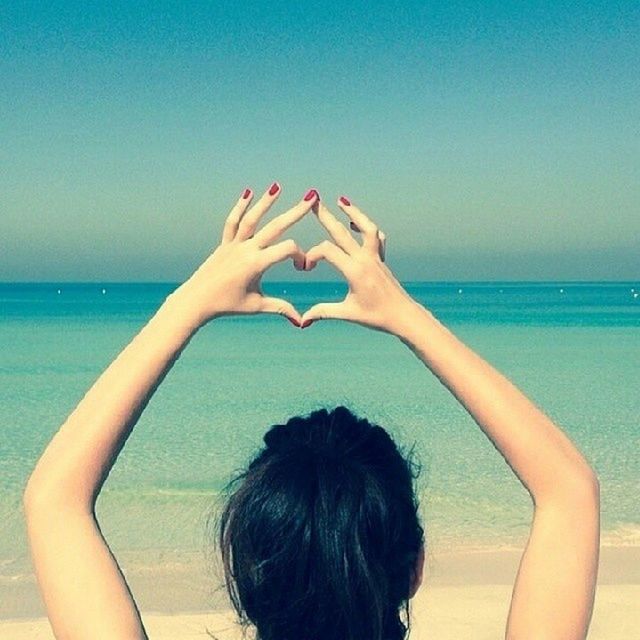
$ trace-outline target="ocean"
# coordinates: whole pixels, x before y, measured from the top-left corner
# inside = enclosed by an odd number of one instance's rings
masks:
[[[397,338],[347,323],[324,320],[301,332],[280,317],[267,315],[216,319],[198,332],[148,405],[105,485],[97,506],[102,529],[116,553],[128,554],[144,567],[181,553],[198,553],[210,543],[207,522],[221,502],[220,491],[260,446],[262,435],[270,425],[317,408],[343,404],[387,429],[407,451],[411,446],[422,470],[417,482],[428,545],[435,549],[508,547],[525,543],[532,515],[531,499],[498,452],[452,396]],[[471,283],[407,283],[408,291],[469,345],[510,378],[570,435],[600,476],[603,544],[640,544],[640,283]],[[0,578],[13,579],[30,571],[20,503],[23,485],[45,445],[99,375],[142,327],[176,284],[66,283],[0,284]],[[301,310],[320,300],[339,300],[345,293],[344,283],[266,283],[266,292],[287,297]]]

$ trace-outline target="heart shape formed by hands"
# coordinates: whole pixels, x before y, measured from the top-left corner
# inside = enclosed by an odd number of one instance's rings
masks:
[[[253,192],[246,188],[229,214],[225,223],[220,244],[210,256],[180,288],[197,310],[197,320],[203,323],[216,316],[238,314],[277,313],[285,316],[296,326],[304,328],[316,320],[327,318],[342,319],[378,329],[391,331],[395,325],[398,312],[397,305],[416,304],[385,264],[386,236],[370,218],[342,195],[336,203],[348,217],[351,229],[362,237],[362,243],[327,208],[315,189],[310,189],[296,205],[258,229],[259,222],[276,200],[281,190],[279,183],[274,183],[250,208]],[[301,314],[288,300],[266,296],[261,290],[261,278],[268,268],[290,258],[297,270],[311,271],[322,259],[331,264],[344,276],[349,286],[348,295],[340,302],[320,302]],[[304,252],[293,239],[276,242],[284,232],[301,220],[309,211],[313,212],[330,237]]]

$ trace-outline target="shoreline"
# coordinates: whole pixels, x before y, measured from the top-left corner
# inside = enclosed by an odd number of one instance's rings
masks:
[[[141,610],[155,615],[180,616],[226,611],[230,605],[218,566],[202,554],[194,554],[186,562],[169,559],[165,564],[152,567],[134,567],[122,557],[123,569]],[[425,591],[443,593],[442,589],[461,589],[470,594],[476,590],[490,587],[511,590],[516,576],[523,548],[497,549],[446,549],[442,546],[427,553],[424,582]],[[30,621],[44,617],[45,613],[33,574],[28,574],[23,579],[0,578],[0,637],[4,637],[4,625],[9,622]],[[598,588],[637,587],[640,591],[640,546],[601,546],[598,580]]]
[[[463,587],[447,586],[427,586],[421,589],[412,600],[410,640],[494,640],[504,635],[512,587],[504,585],[476,585]],[[640,625],[640,612],[637,607],[640,596],[640,585],[603,585],[598,588],[588,636],[589,640],[616,640],[633,637]],[[219,640],[238,640],[244,636],[231,611],[168,615],[142,611],[142,617],[149,636],[155,640],[193,640],[213,637]],[[47,618],[34,618],[25,620],[0,620],[0,637],[15,640],[54,640]]]

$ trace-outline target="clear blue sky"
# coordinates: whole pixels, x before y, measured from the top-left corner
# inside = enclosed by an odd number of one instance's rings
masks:
[[[389,237],[389,263],[406,279],[637,279],[640,273],[640,3],[636,2],[273,2],[2,2],[0,21],[0,280],[182,280],[216,244],[225,214],[245,184],[262,191],[276,178],[285,187],[276,211],[284,211],[311,185],[332,202],[343,192],[376,219]],[[306,247],[323,235],[310,217],[292,234]],[[285,266],[271,275],[279,280],[297,276]]]

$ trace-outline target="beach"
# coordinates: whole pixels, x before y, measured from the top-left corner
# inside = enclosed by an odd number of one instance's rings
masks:
[[[518,549],[497,551],[468,551],[449,553],[443,551],[427,560],[425,582],[412,601],[412,623],[410,639],[430,640],[493,640],[504,635],[512,587],[521,553]],[[211,608],[211,578],[203,573],[177,569],[174,565],[151,575],[127,575],[134,592],[141,605],[143,618],[150,638],[188,640],[207,637],[206,629],[222,640],[241,637],[241,632],[221,590],[217,593],[218,607]],[[640,614],[637,604],[640,599],[640,547],[603,547],[601,554],[599,581],[589,638],[593,640],[610,640],[634,637],[640,625]],[[41,617],[41,605],[33,589],[28,589],[29,595],[13,593],[25,616],[0,621],[0,637],[15,640],[48,640],[53,638],[47,619]],[[0,591],[0,601],[6,606],[8,593],[5,585]]]
[[[121,455],[98,501],[97,511],[101,526],[131,585],[152,638],[199,638],[208,626],[220,638],[233,637],[232,617],[216,563],[215,516],[224,499],[224,485],[255,454],[267,426],[318,407],[343,404],[387,428],[406,450],[412,446],[421,471],[415,483],[428,542],[425,582],[415,599],[412,638],[495,638],[503,635],[512,587],[532,516],[531,499],[496,450],[459,405],[397,339],[342,323],[320,323],[305,332],[295,331],[281,317],[266,317],[225,319],[207,326],[194,338],[148,406]],[[602,500],[602,547],[596,604],[589,639],[632,638],[640,626],[640,514],[636,505],[640,478],[640,397],[637,393],[637,364],[640,360],[640,302],[632,296],[633,283],[414,283],[408,289],[464,340],[507,375],[564,428],[599,475]],[[99,374],[151,316],[173,285],[51,284],[0,285],[0,340],[4,346],[0,371],[0,639],[51,638],[27,551],[21,504],[22,486],[45,445]],[[301,310],[319,299],[338,299],[345,291],[339,283],[271,283],[269,291],[289,297]]]

